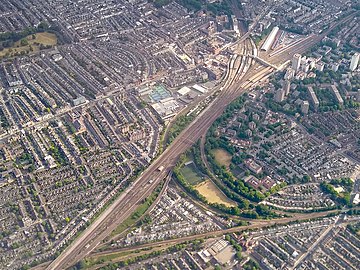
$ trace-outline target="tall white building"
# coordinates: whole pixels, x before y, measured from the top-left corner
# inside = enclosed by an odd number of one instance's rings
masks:
[[[308,93],[309,94],[313,107],[314,105],[315,110],[317,110],[319,106],[319,101],[314,90],[313,91],[313,87],[309,86],[307,87]]]
[[[289,69],[288,67],[284,76],[285,81],[286,80],[290,80],[294,77],[295,73],[294,68],[293,70],[290,66]]]
[[[282,89],[280,89],[276,91],[275,96],[275,101],[278,102],[282,102],[285,98],[285,91]]]
[[[321,73],[324,69],[325,64],[323,62],[319,62],[317,63],[316,64],[316,70],[320,71]]]
[[[301,106],[301,112],[304,114],[308,114],[309,108],[309,102],[307,101],[302,101]]]
[[[299,69],[301,64],[302,56],[299,54],[294,54],[293,58],[292,59],[292,69],[295,70],[296,73]]]
[[[359,63],[360,58],[360,54],[359,53],[355,53],[352,57],[351,59],[350,68],[351,71],[354,71],[357,67]]]
[[[283,90],[286,97],[290,92],[290,90],[291,84],[289,80],[286,80],[283,85]]]

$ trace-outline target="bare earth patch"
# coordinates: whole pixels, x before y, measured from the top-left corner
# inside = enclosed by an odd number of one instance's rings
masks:
[[[220,165],[223,165],[227,167],[228,169],[230,165],[232,157],[230,153],[223,149],[220,148],[212,150],[213,155],[214,153],[215,159]]]
[[[207,180],[195,186],[195,189],[202,195],[206,198],[209,203],[216,203],[223,204],[228,207],[236,206],[236,204],[224,195],[210,180]]]

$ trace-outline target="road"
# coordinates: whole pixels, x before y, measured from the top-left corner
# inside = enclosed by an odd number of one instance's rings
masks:
[[[251,87],[268,77],[274,72],[270,69],[263,72],[266,68],[262,66],[256,70],[253,66],[240,80],[232,80],[235,78],[230,78],[234,83],[223,89],[219,94],[216,99],[212,101],[204,111],[199,114],[196,118],[173,142],[144,172],[134,183],[133,185],[117,198],[113,204],[109,207],[69,246],[52,262],[48,265],[47,270],[66,269],[82,259],[97,247],[112,231],[135,211],[137,204],[150,195],[151,193],[159,183],[175,165],[179,157],[197,141],[208,129],[211,125],[223,112],[227,105]],[[321,40],[322,36],[313,36],[294,46],[282,51],[274,57],[267,59],[273,64],[281,64],[291,59],[294,53],[303,53]],[[248,80],[254,77],[258,78],[249,84]],[[165,168],[161,171],[157,170],[161,166]],[[238,87],[243,84],[245,87]],[[262,76],[256,76],[260,73]],[[149,182],[150,179],[154,181]]]
[[[310,255],[313,251],[317,249],[318,245],[319,246],[334,227],[336,223],[335,221],[335,223],[330,225],[329,227],[325,229],[317,239],[308,249],[308,250],[297,259],[292,267],[290,268],[291,270],[296,269],[296,267]]]
[[[213,237],[217,237],[221,236],[225,234],[236,233],[241,232],[247,230],[251,230],[269,227],[275,225],[281,225],[286,224],[290,222],[297,221],[301,222],[310,219],[325,217],[330,214],[335,212],[338,210],[329,210],[331,211],[317,212],[309,214],[295,214],[294,216],[265,222],[261,220],[257,221],[253,221],[250,225],[234,227],[226,229],[208,232],[194,235],[186,236],[174,239],[170,239],[156,242],[157,243],[147,243],[139,245],[120,248],[113,248],[105,251],[93,253],[88,258],[98,258],[96,257],[122,252],[133,252],[139,250],[156,246],[165,245],[169,246],[178,244],[183,242],[188,241],[204,238]]]

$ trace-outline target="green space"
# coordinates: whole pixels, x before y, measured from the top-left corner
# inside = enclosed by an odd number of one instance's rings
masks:
[[[49,151],[54,158],[58,166],[68,165],[68,160],[63,150],[60,146],[53,143],[52,143],[49,148]]]
[[[56,33],[56,29],[49,28],[49,27],[45,22],[39,24],[39,26],[35,28],[33,27],[27,28],[20,32],[6,32],[0,34],[0,58],[12,57],[20,55],[24,55],[41,50],[45,49],[50,48],[58,43],[58,39]]]
[[[14,43],[19,41],[24,38],[25,38],[30,35],[38,33],[48,31],[49,27],[45,22],[41,22],[36,28],[32,27],[25,28],[25,29],[19,32],[11,31],[13,32],[6,32],[0,33],[0,49],[12,47]]]
[[[246,270],[259,270],[261,269],[258,263],[252,259],[251,259],[243,265],[243,269]]]
[[[185,189],[195,197],[199,199],[203,202],[207,203],[211,205],[222,205],[226,207],[237,207],[236,203],[228,198],[221,191],[212,181],[205,177],[206,173],[202,167],[198,168],[197,164],[193,163],[195,162],[190,159],[198,156],[193,153],[188,153],[185,155],[183,155],[181,165],[179,165],[175,176],[182,184]]]
[[[332,199],[341,205],[345,205],[349,207],[351,207],[352,206],[350,193],[352,189],[353,185],[353,181],[349,178],[342,178],[340,179],[335,179],[331,180],[328,184],[327,182],[323,182],[320,184],[320,188],[324,191],[322,192],[329,194],[331,198]]]
[[[168,132],[167,137],[167,142],[170,144],[181,132],[182,131],[190,124],[195,117],[195,114],[192,114],[188,115],[181,115],[176,118],[174,123],[172,123]]]
[[[38,33],[30,35],[16,42],[10,47],[0,50],[0,58],[12,57],[14,56],[23,55],[40,51],[41,50],[50,48],[57,44],[57,38],[55,34],[51,33],[43,32],[45,33]]]
[[[198,250],[203,243],[203,238],[198,240],[188,241],[174,245],[170,246],[162,246],[158,248],[142,249],[137,251],[129,252],[115,252],[111,254],[102,256],[95,259],[86,259],[79,262],[73,267],[69,270],[74,270],[87,269],[91,268],[97,265],[98,269],[115,270],[144,260],[166,254],[172,254],[176,252],[184,250],[186,248],[192,250]]]
[[[355,222],[357,223],[349,224],[347,227],[351,232],[359,237],[360,235],[360,222]]]
[[[206,10],[214,14],[214,15],[218,15],[222,14],[231,15],[232,13],[231,0],[227,0],[217,1],[212,3],[208,3],[210,2],[206,0],[176,0],[176,3],[177,2],[188,9],[192,11],[198,11],[202,9]],[[165,5],[170,3],[172,0],[153,0],[155,6],[157,7],[161,7]],[[241,3],[236,6],[240,9],[242,8]]]
[[[149,250],[130,251],[116,252],[100,256],[96,256],[94,257],[88,258],[77,263],[74,269],[90,269],[94,266],[97,265],[101,265],[105,263],[107,263],[119,261],[125,258],[127,258],[127,259],[139,256],[141,254],[151,253],[153,249],[147,249]]]
[[[130,257],[129,255],[133,254],[132,253],[131,251],[125,251],[123,252],[116,252],[109,254],[101,256],[100,256],[94,260],[94,264],[101,263],[108,261],[110,261],[120,258],[127,256],[125,257]]]
[[[318,98],[320,103],[320,107],[331,106],[336,106],[337,102],[336,98],[335,97],[329,89],[322,89],[315,87],[314,90]]]
[[[111,234],[111,236],[113,236],[117,235],[134,226],[136,223],[145,213],[155,200],[160,192],[162,187],[160,185],[149,197],[145,198],[142,202],[137,208],[133,214],[129,217],[114,230]],[[145,218],[145,222],[148,222],[147,218],[146,220]]]
[[[194,163],[190,163],[190,164],[183,166],[180,170],[181,173],[184,177],[187,182],[191,185],[195,186],[204,181],[204,177],[201,173],[197,168]]]

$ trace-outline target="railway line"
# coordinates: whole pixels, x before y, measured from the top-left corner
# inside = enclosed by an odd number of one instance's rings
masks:
[[[49,270],[66,269],[85,257],[92,251],[120,224],[134,212],[137,206],[144,198],[148,197],[155,188],[165,177],[175,165],[180,155],[188,149],[204,134],[211,125],[222,113],[230,103],[250,88],[268,77],[273,73],[273,69],[261,66],[255,69],[258,64],[252,63],[250,58],[247,66],[241,64],[230,73],[224,86],[218,95],[173,142],[144,172],[133,184],[133,185],[119,196],[112,205],[111,205],[71,244],[53,261],[45,268]],[[313,36],[294,46],[283,50],[269,61],[275,65],[281,64],[291,59],[294,53],[303,53],[322,39],[322,36]],[[256,225],[251,225],[244,228],[234,228],[222,231],[217,233],[225,233],[239,231],[247,229],[256,228]],[[278,224],[274,221],[269,221],[267,225]],[[159,170],[158,167],[163,167],[163,170]],[[265,54],[265,59],[270,59]],[[307,219],[311,216],[307,214]],[[287,223],[292,220],[286,220]]]
[[[136,209],[136,205],[144,198],[148,197],[152,191],[165,176],[175,165],[178,158],[185,150],[192,146],[195,142],[210,126],[223,111],[230,102],[243,93],[246,89],[238,89],[237,86],[232,85],[223,89],[215,100],[212,101],[206,109],[199,114],[195,121],[190,124],[174,141],[164,152],[159,158],[155,160],[130,188],[127,190],[93,223],[56,259],[45,269],[63,269],[72,265],[84,257],[97,247],[100,242]],[[166,169],[160,172],[157,168],[163,165]],[[237,74],[230,76],[230,80],[236,79]],[[156,179],[150,184],[148,179]]]
[[[210,126],[222,113],[226,106],[245,91],[251,84],[244,88],[239,89],[237,84],[226,88],[221,91],[217,98],[203,111],[199,115],[175,140],[164,152],[159,158],[152,163],[149,167],[132,186],[131,188],[127,190],[93,223],[55,260],[45,269],[51,270],[62,269],[69,267],[86,256],[93,250],[122,222],[135,211],[137,204],[144,198],[148,197],[152,191],[171,169],[174,167],[179,156],[195,143],[200,136],[205,133]],[[166,169],[160,172],[156,169],[163,165]],[[148,179],[155,179],[151,185]],[[249,76],[243,76],[244,79]]]
[[[105,251],[97,252],[90,254],[88,258],[95,258],[101,256],[122,252],[132,252],[146,248],[163,245],[168,245],[166,246],[174,245],[188,241],[204,238],[210,238],[217,237],[221,236],[225,234],[242,232],[243,231],[264,228],[276,225],[281,225],[286,224],[290,222],[297,221],[304,221],[310,218],[314,219],[317,218],[323,218],[330,214],[337,212],[339,210],[329,210],[329,211],[310,213],[312,214],[295,214],[291,217],[284,218],[265,222],[260,221],[256,221],[247,226],[240,226],[227,229],[220,230],[209,232],[172,239],[165,240],[154,243],[148,243],[135,246],[131,246],[122,248],[113,248]]]

